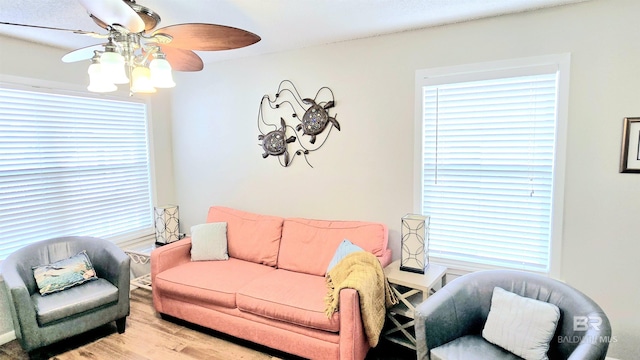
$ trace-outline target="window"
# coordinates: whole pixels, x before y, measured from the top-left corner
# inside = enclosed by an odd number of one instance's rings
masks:
[[[514,268],[545,273],[553,272],[559,258],[564,156],[564,139],[568,70],[568,55],[564,55],[469,66],[418,71],[416,79],[420,130],[419,179],[419,208],[422,213],[430,216],[429,254],[432,260],[471,270],[490,267]]]
[[[153,219],[146,104],[135,100],[117,100],[42,90],[28,89],[0,83],[0,220],[0,260],[26,244],[58,236],[77,235],[101,237],[116,240],[129,240],[153,233]]]

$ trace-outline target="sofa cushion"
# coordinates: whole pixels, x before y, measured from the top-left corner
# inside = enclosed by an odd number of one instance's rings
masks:
[[[74,315],[80,314],[86,311],[95,309],[102,306],[118,302],[118,289],[108,281],[100,278],[62,291],[43,296],[38,293],[32,294],[31,299],[35,306],[37,320],[39,325],[43,326]]]
[[[502,360],[522,360],[521,358],[501,348],[486,341],[479,335],[468,335],[459,338],[435,348],[430,351],[431,360],[450,360],[454,359],[475,360],[485,360],[489,359]]]
[[[271,216],[256,214],[230,208],[214,206],[210,208],[207,218],[207,222],[227,222],[227,242],[228,254],[230,257],[262,264],[270,266],[275,266],[277,261],[282,230],[283,218]]]
[[[261,316],[306,327],[333,332],[339,332],[339,313],[335,312],[330,319],[325,314],[325,304],[324,299],[327,293],[327,285],[324,277],[294,272],[278,269],[259,278],[245,285],[237,293],[237,305],[240,310]]]
[[[386,225],[379,223],[352,221],[332,221],[293,218],[284,220],[278,263],[278,268],[315,275],[324,276],[330,262],[333,257],[338,246],[344,239],[349,239],[352,243],[377,256],[383,256],[387,248],[388,236]]]
[[[162,292],[166,296],[174,296],[184,301],[205,306],[209,304],[232,308],[236,308],[236,292],[243,286],[257,278],[276,269],[271,267],[237,259],[231,258],[226,261],[203,261],[184,263],[157,274],[153,284],[154,291]]]

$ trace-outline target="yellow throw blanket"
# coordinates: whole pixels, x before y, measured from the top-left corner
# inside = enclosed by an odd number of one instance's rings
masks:
[[[375,255],[365,251],[357,251],[346,256],[327,273],[326,279],[329,290],[325,299],[326,305],[326,314],[329,318],[338,309],[340,289],[351,288],[358,291],[363,324],[366,336],[371,347],[375,347],[378,343],[381,332],[384,325],[387,308],[398,303],[398,299],[392,291],[379,261]]]

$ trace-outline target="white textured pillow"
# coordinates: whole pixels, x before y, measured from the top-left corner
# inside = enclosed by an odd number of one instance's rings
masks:
[[[227,243],[227,222],[216,222],[214,223],[208,223],[191,226],[191,260],[194,261],[217,260],[228,260]]]
[[[486,340],[507,350],[527,360],[548,360],[547,353],[558,323],[560,312],[559,308],[553,304],[529,298],[522,297],[498,287],[495,287],[493,292],[490,311],[483,330],[482,335]]]

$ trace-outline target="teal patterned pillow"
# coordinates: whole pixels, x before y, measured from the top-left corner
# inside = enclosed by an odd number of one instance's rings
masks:
[[[61,291],[74,286],[93,280],[97,279],[95,271],[85,250],[72,257],[65,259],[46,265],[36,266],[32,268],[39,291],[41,295],[45,295]]]

